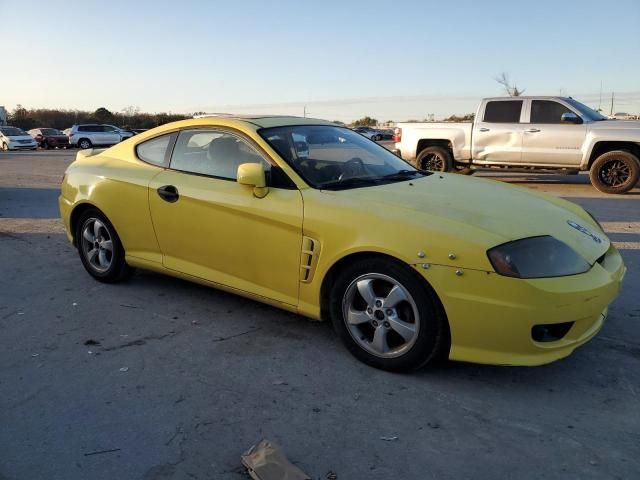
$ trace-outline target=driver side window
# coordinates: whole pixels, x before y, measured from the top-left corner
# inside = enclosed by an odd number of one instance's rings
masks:
[[[271,165],[250,145],[238,136],[220,131],[196,129],[180,131],[171,159],[170,168],[175,170],[229,180],[236,180],[238,166],[244,163],[262,163],[268,173]]]
[[[549,124],[561,124],[561,118],[564,113],[573,113],[570,109],[559,103],[554,101],[542,100],[533,100],[531,106],[530,123]]]

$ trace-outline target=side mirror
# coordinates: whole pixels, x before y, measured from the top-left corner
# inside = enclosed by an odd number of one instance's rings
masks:
[[[269,190],[266,184],[266,178],[264,166],[259,163],[246,163],[239,165],[237,172],[237,182],[242,185],[253,187],[253,193],[256,198],[264,198],[267,194]]]
[[[582,120],[579,116],[572,112],[567,112],[562,114],[561,119],[561,123],[578,124],[583,124]]]

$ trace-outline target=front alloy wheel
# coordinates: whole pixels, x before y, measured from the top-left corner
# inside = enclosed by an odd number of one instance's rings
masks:
[[[343,300],[343,316],[349,332],[355,341],[365,350],[373,355],[385,358],[391,358],[400,356],[411,348],[415,342],[420,328],[420,317],[416,304],[411,295],[398,281],[386,275],[373,273],[363,275],[353,280],[346,290]]]
[[[414,370],[437,358],[441,358],[448,354],[450,336],[446,316],[436,294],[430,286],[412,267],[390,257],[376,256],[357,260],[342,268],[335,278],[330,280],[329,303],[329,314],[335,330],[349,351],[361,361],[376,368],[393,371]]]
[[[590,175],[591,181],[595,188],[605,193],[621,194],[630,190],[637,184],[640,177],[640,161],[637,156],[630,152],[626,151],[612,151],[599,156],[594,162],[590,170]]]

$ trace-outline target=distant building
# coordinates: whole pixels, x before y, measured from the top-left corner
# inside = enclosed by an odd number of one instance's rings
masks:
[[[2,126],[7,125],[7,121],[8,113],[4,106],[0,106],[0,126]]]

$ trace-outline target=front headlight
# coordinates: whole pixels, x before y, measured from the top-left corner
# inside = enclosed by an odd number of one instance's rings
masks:
[[[565,243],[551,236],[540,236],[509,242],[493,248],[487,251],[488,258],[497,273],[506,276],[520,278],[536,278],[557,277],[584,273],[590,269],[590,264]]]

